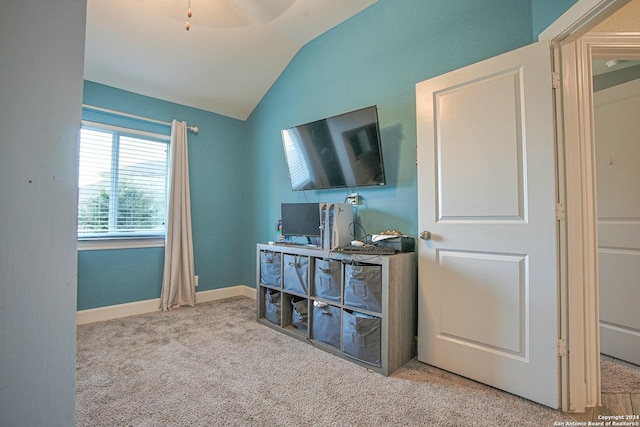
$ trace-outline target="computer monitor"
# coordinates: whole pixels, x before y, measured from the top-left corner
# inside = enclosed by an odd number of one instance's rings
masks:
[[[282,203],[281,208],[282,234],[285,236],[305,237],[309,240],[312,238],[319,238],[322,236],[321,223],[321,215],[319,203]]]

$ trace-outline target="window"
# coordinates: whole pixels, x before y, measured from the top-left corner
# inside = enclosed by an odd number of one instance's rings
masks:
[[[163,237],[166,231],[167,189],[169,135],[161,135],[104,125],[83,122],[80,135],[78,198],[78,239],[136,237]]]

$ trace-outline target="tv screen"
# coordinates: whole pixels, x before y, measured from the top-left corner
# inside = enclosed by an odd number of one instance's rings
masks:
[[[287,236],[320,237],[321,233],[320,224],[321,226],[320,213],[320,208],[318,203],[283,203],[281,206],[282,235]]]
[[[292,187],[293,191],[347,187],[354,187],[386,184],[382,154],[377,109],[376,105],[282,130],[282,139]]]

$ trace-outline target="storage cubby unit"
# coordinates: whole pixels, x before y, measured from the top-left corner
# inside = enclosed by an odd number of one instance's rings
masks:
[[[257,244],[257,321],[285,334],[304,341],[318,348],[384,375],[389,375],[409,361],[415,354],[415,340],[417,324],[417,284],[415,253],[401,253],[393,255],[349,254],[305,246],[272,244]]]

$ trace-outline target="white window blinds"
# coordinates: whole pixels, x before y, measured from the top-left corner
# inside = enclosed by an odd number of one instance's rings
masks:
[[[80,136],[78,210],[78,238],[103,238],[164,236],[166,228],[167,194],[168,136],[145,133],[137,134],[133,131],[119,128],[92,124],[82,126]]]

